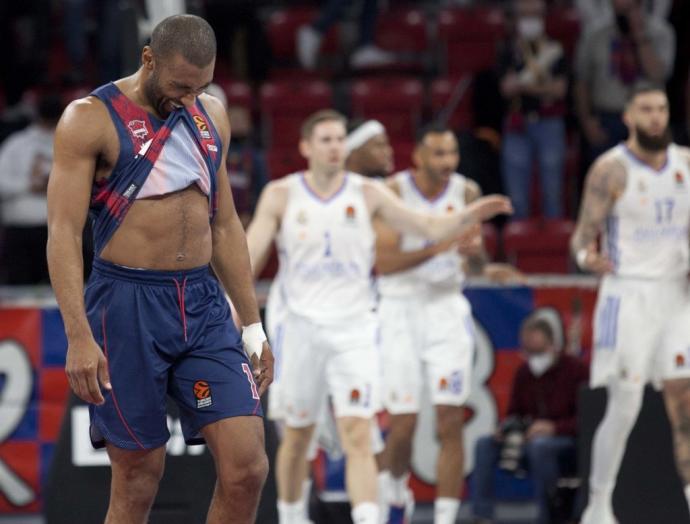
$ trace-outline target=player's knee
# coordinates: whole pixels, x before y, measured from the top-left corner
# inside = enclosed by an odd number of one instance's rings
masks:
[[[312,431],[308,428],[286,428],[286,430],[281,441],[280,445],[284,453],[288,453],[290,455],[306,455],[312,436]]]
[[[371,454],[371,428],[369,419],[352,418],[347,420],[342,420],[340,423],[341,438],[343,442],[343,446],[346,454],[350,455],[355,454]]]
[[[634,423],[638,415],[642,405],[644,391],[643,386],[636,384],[630,384],[623,382],[618,382],[609,387],[609,396],[607,410],[615,413],[616,417],[621,418],[630,423]]]
[[[117,492],[126,497],[129,503],[133,505],[145,505],[150,503],[156,495],[159,483],[163,475],[164,467],[163,463],[144,462],[144,463],[120,464],[118,468],[113,471],[113,480],[120,488]]]
[[[397,439],[412,438],[415,429],[417,418],[416,414],[406,414],[402,415],[395,415],[390,418],[390,431]]]
[[[464,412],[462,407],[448,406],[438,406],[437,413],[437,436],[440,441],[455,440],[460,441],[462,437],[462,433],[464,417]]]
[[[229,467],[222,467],[218,469],[218,485],[220,490],[227,495],[231,495],[240,491],[246,494],[259,494],[267,477],[269,469],[268,459],[264,451],[256,453],[252,458],[243,460],[241,464],[236,464]]]

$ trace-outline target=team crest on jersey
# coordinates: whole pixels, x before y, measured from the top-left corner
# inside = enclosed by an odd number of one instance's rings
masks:
[[[210,139],[211,137],[207,124],[205,120],[202,116],[198,115],[193,115],[193,119],[200,133],[200,136],[204,139]]]
[[[208,407],[212,405],[212,400],[210,387],[207,381],[199,380],[194,383],[193,387],[193,391],[197,404],[197,408],[203,408]]]
[[[142,120],[133,120],[129,121],[127,125],[130,132],[136,139],[140,140],[144,140],[147,135],[148,135],[148,131],[146,127],[146,123]]]
[[[356,210],[354,206],[350,205],[348,205],[345,210],[345,215],[348,222],[353,222],[356,218]]]

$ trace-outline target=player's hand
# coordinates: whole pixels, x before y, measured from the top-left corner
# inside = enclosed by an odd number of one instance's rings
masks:
[[[106,390],[112,390],[106,359],[101,349],[92,338],[90,340],[76,343],[70,342],[68,348],[65,369],[71,389],[80,398],[89,403],[100,405],[105,402],[99,384]]]
[[[258,385],[258,392],[259,396],[262,396],[272,382],[274,374],[274,358],[272,352],[268,343],[264,341],[260,357],[256,352],[251,357],[251,361],[254,378]]]
[[[499,214],[512,214],[513,208],[509,198],[502,195],[495,194],[478,198],[465,208],[465,212],[475,221],[482,222],[490,219]]]
[[[486,265],[484,269],[484,276],[491,281],[502,284],[511,283],[515,283],[524,284],[526,281],[526,276],[512,265],[503,263],[492,263]]]
[[[555,423],[552,421],[544,419],[537,419],[531,424],[526,433],[527,440],[531,440],[537,437],[551,436],[555,435]]]
[[[482,232],[480,224],[474,224],[458,236],[456,242],[459,253],[463,255],[475,255],[481,253],[482,247]]]
[[[613,272],[614,268],[613,263],[605,256],[598,252],[596,246],[593,242],[587,249],[587,253],[583,260],[578,262],[579,267],[583,270],[602,275]]]

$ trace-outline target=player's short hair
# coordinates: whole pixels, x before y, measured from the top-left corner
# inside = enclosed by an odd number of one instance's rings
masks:
[[[305,140],[309,140],[313,133],[315,127],[322,122],[333,121],[341,122],[347,128],[347,118],[341,113],[332,109],[324,109],[311,114],[303,123],[301,127],[301,138]]]
[[[214,31],[208,22],[202,18],[194,15],[182,14],[168,17],[163,20],[153,29],[150,46],[155,56],[164,58],[168,58],[179,53],[188,63],[201,68],[207,66],[215,59],[217,45]]]
[[[541,331],[550,343],[555,343],[555,334],[552,325],[545,318],[537,316],[530,316],[522,322],[521,333],[528,331]]]
[[[435,122],[424,126],[417,131],[416,136],[416,144],[419,145],[423,144],[424,141],[428,135],[433,134],[439,134],[452,133],[454,136],[454,131],[449,127],[446,124]]]
[[[638,95],[654,92],[660,92],[666,95],[666,91],[663,85],[658,83],[647,80],[643,80],[638,82],[633,86],[628,95],[626,103],[626,106],[630,106]]]

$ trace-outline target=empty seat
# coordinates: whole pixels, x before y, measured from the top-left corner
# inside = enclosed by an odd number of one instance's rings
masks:
[[[447,125],[456,131],[469,129],[472,124],[472,79],[470,75],[465,75],[457,78],[440,78],[436,79],[431,83],[430,90],[430,100],[432,112],[436,120],[442,113],[447,119]],[[449,107],[452,103],[453,107]]]
[[[448,8],[440,10],[438,18],[438,36],[440,41],[445,42],[465,40],[488,41],[496,41],[502,39],[505,33],[503,10],[499,7],[478,6],[466,8]]]
[[[306,169],[307,165],[306,161],[300,154],[296,145],[292,147],[276,147],[269,149],[266,155],[267,159],[267,166],[271,179],[276,179],[292,173]]]
[[[364,79],[353,82],[351,90],[351,105],[353,116],[366,119],[373,118],[379,120],[386,128],[388,134],[392,141],[413,141],[416,129],[421,119],[423,104],[423,88],[421,82],[414,78],[394,78],[382,78]]]
[[[520,270],[529,273],[568,273],[572,267],[569,251],[569,240],[574,230],[574,223],[570,220],[552,220],[530,219],[513,221],[507,224],[503,232],[504,246],[508,261],[514,264]]]
[[[318,11],[313,8],[303,6],[275,10],[269,15],[266,25],[266,31],[274,59],[281,61],[294,61],[296,57],[296,37],[299,27],[313,22],[318,15]],[[322,41],[321,53],[332,53],[337,50],[337,44],[336,25],[329,30]]]
[[[217,83],[223,90],[227,98],[228,105],[233,105],[242,106],[251,109],[253,106],[253,96],[251,88],[245,81],[221,80]]]
[[[429,48],[429,42],[426,21],[423,11],[416,9],[394,9],[381,15],[377,20],[376,41],[377,45],[384,49],[397,52],[424,52]]]

